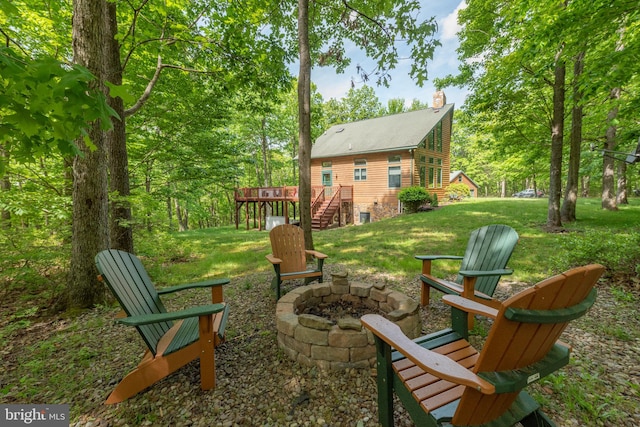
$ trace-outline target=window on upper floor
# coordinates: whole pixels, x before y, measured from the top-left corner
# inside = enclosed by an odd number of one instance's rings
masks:
[[[367,178],[367,163],[366,159],[355,159],[354,162],[354,181],[365,181]]]

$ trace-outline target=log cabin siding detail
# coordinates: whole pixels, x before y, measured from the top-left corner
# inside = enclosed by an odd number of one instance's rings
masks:
[[[435,193],[440,198],[444,198],[445,188],[449,185],[450,169],[450,145],[452,128],[453,104],[447,104],[440,108],[431,108],[334,126],[327,130],[314,144],[311,155],[311,186],[323,185],[323,174],[331,173],[331,183],[334,187],[339,185],[353,186],[354,214],[357,223],[360,212],[369,212],[372,220],[397,214],[400,208],[397,196],[402,189],[410,186],[423,184],[431,194]],[[389,188],[389,167],[400,166],[401,188]],[[434,185],[430,187],[430,180],[423,174],[429,172],[430,165],[441,170],[439,185],[434,179]],[[390,156],[400,156],[400,163],[389,163]],[[366,169],[366,178],[362,179],[361,169]],[[357,168],[359,179],[354,179],[354,172]],[[429,141],[430,135],[433,143]]]

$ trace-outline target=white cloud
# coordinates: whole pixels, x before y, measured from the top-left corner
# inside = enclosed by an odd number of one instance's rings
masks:
[[[460,27],[457,23],[457,12],[466,7],[466,0],[420,0],[422,13],[429,16],[436,16],[439,27],[438,38],[443,45],[435,49],[433,60],[427,63],[429,81],[425,82],[424,87],[420,88],[408,76],[411,61],[405,60],[400,60],[395,69],[391,71],[390,88],[376,86],[375,77],[368,84],[373,87],[380,101],[385,105],[390,98],[404,98],[406,103],[410,104],[414,98],[431,105],[433,94],[435,90],[433,83],[434,78],[456,73],[459,62],[457,58],[456,50],[459,44],[456,34]],[[348,54],[352,59],[351,65],[346,69],[344,74],[337,74],[332,68],[317,67],[313,69],[311,78],[326,102],[331,98],[340,99],[346,95],[351,85],[352,77],[355,82],[355,87],[360,88],[364,84],[356,74],[356,67],[357,63],[368,68],[373,62],[365,56],[363,52],[348,47]],[[467,89],[452,88],[444,88],[449,103],[455,103],[457,108],[461,107],[467,95]],[[297,74],[297,68],[293,72]]]
[[[467,7],[466,1],[462,0],[456,8],[449,14],[442,19],[441,24],[440,30],[441,34],[441,40],[444,42],[448,40],[457,40],[457,33],[461,28],[457,21],[458,11]]]

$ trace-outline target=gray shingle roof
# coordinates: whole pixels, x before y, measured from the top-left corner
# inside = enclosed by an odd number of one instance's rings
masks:
[[[442,108],[436,109],[431,108],[392,115],[333,126],[317,139],[311,150],[311,158],[326,158],[357,154],[400,150],[416,148],[419,144],[445,115],[454,108],[454,104],[446,104]]]
[[[467,174],[459,170],[457,171],[451,171],[450,174],[450,182],[453,182],[458,176],[462,174],[463,175],[472,183],[477,187],[479,187]]]

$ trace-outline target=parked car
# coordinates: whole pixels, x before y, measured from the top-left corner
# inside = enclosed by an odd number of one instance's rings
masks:
[[[527,189],[514,194],[513,193],[513,197],[524,198],[530,198],[541,197],[545,194],[542,191],[538,190],[537,192],[533,189]]]

